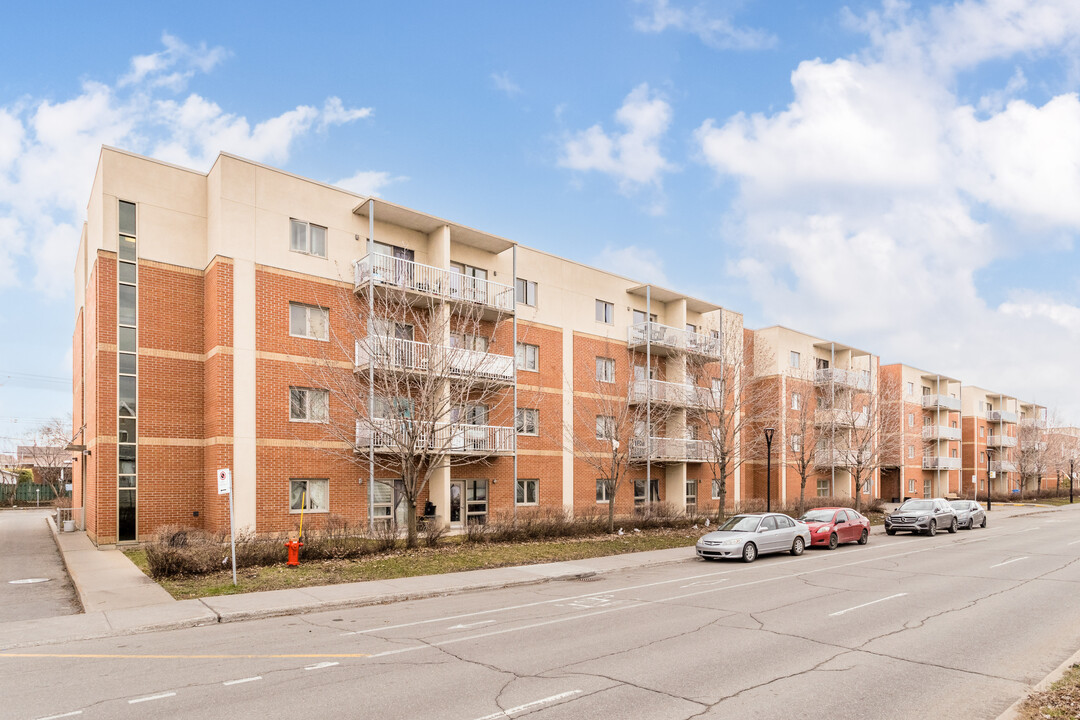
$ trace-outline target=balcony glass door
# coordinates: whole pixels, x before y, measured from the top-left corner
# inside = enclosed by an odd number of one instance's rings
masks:
[[[464,481],[452,481],[450,484],[450,505],[449,520],[452,525],[461,525],[463,513]]]

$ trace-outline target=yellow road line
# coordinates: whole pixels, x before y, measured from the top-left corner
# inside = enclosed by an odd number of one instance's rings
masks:
[[[370,654],[216,654],[173,655],[159,654],[89,654],[67,653],[0,653],[0,658],[55,658],[78,659],[282,659],[367,658]]]

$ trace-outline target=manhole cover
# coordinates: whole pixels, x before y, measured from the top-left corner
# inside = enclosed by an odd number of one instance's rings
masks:
[[[50,578],[27,578],[25,579],[21,579],[9,581],[9,584],[30,584],[37,583],[46,582],[50,581]]]

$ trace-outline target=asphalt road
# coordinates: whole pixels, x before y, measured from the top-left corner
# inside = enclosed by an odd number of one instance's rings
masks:
[[[563,582],[351,610],[39,647],[0,655],[0,674],[6,679],[2,717],[163,718],[436,718],[483,720],[508,717],[565,718],[993,718],[1080,647],[1080,511],[990,520],[990,528],[935,537],[873,536],[870,545],[766,557],[753,564],[686,562],[603,576],[599,580]]]
[[[81,609],[57,548],[45,519],[51,510],[0,510],[0,622],[26,620],[79,613]],[[4,709],[0,706],[0,717]]]

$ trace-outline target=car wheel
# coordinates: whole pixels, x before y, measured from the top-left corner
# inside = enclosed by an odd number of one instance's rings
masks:
[[[936,536],[937,532],[937,527],[936,520],[931,520],[929,524],[927,531],[926,529],[926,534],[931,537]]]
[[[981,528],[986,528],[987,526],[987,519],[985,515],[984,516],[980,525]]]
[[[749,542],[744,545],[742,556],[742,560],[747,563],[752,563],[757,557],[758,553],[755,543]]]
[[[951,534],[955,534],[958,529],[958,523],[955,517],[954,517],[947,531]]]
[[[790,551],[792,555],[797,556],[801,555],[804,551],[805,547],[805,542],[802,537],[796,537],[794,541]]]
[[[858,544],[863,545],[867,544],[868,540],[868,534],[869,536],[868,529],[864,528],[858,541]]]
[[[886,534],[889,536],[893,536],[896,534],[896,530],[892,529],[893,528],[889,528],[887,529],[886,530]]]
[[[834,550],[838,545],[838,537],[836,533],[832,533],[829,538],[828,546],[829,550]]]

